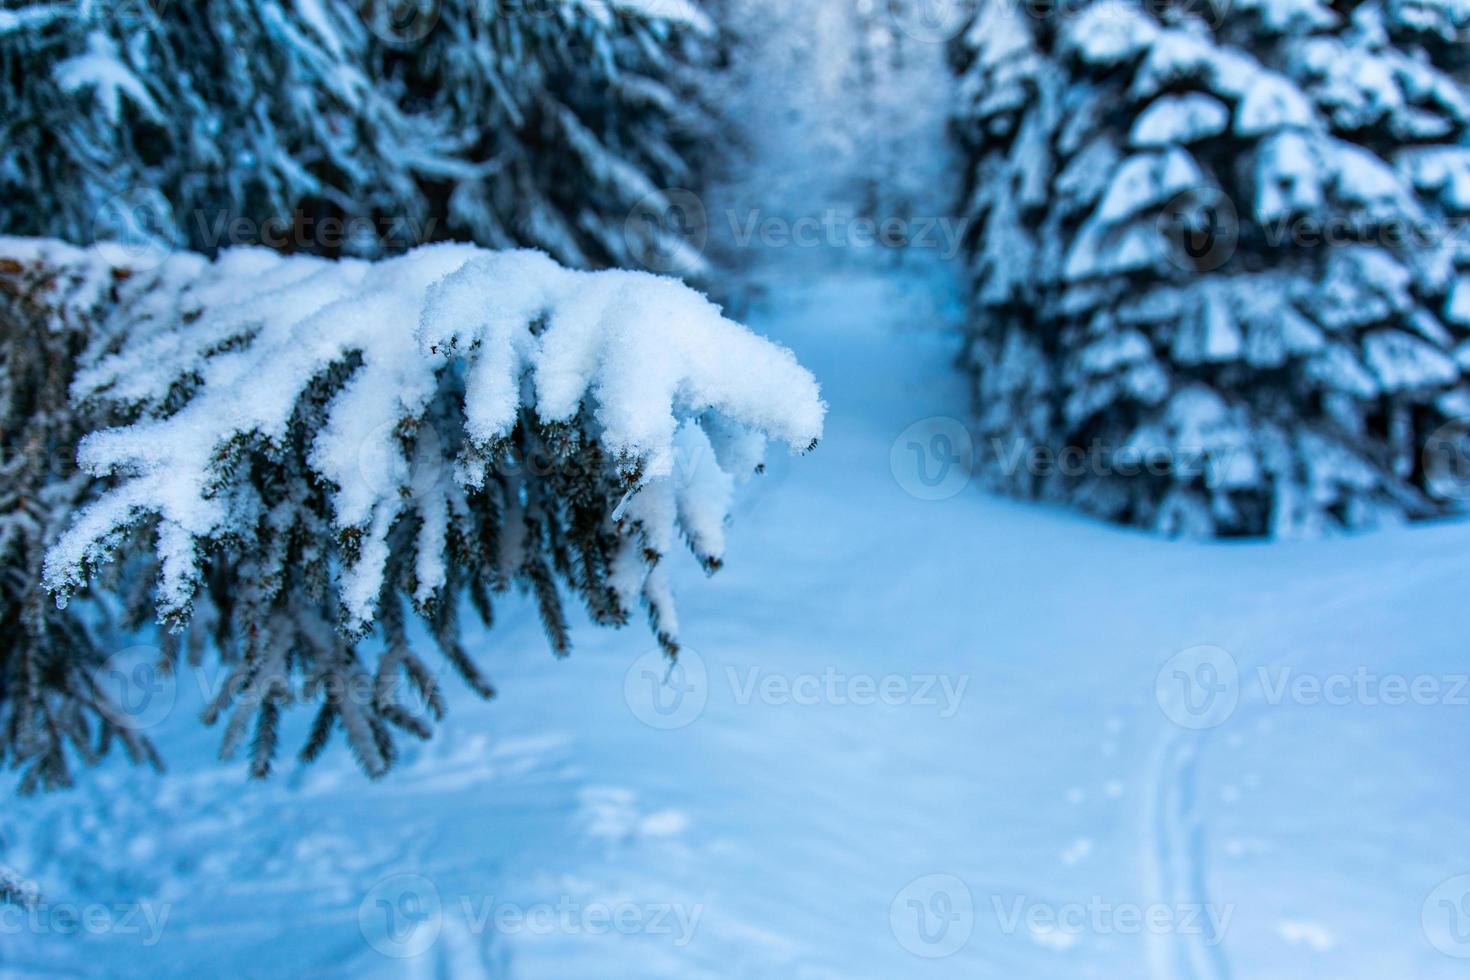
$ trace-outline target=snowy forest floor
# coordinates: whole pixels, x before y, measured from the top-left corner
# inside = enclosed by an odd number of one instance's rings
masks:
[[[902,486],[908,427],[933,415],[965,419],[968,402],[946,325],[958,318],[956,271],[933,250],[894,256],[837,247],[757,254],[737,281],[732,309],[756,330],[790,346],[823,383],[830,414],[822,445],[806,458],[777,457],[740,495],[725,568],[709,580],[687,559],[676,570],[686,668],[651,702],[660,661],[642,624],[614,633],[576,624],[571,658],[550,657],[529,601],[503,602],[495,630],[466,638],[499,694],[481,704],[453,682],[448,721],[381,783],[367,784],[340,743],[305,770],[286,760],[267,784],[213,758],[219,735],[197,724],[198,691],[184,678],[176,709],[152,731],[172,770],[162,777],[111,761],[71,791],[10,804],[0,822],[6,861],[36,877],[50,901],[129,914],[130,929],[0,928],[0,976],[300,976],[794,978],[994,977],[998,980],[1275,980],[1463,977],[1465,965],[1430,944],[1436,885],[1470,871],[1470,808],[1465,807],[1470,735],[1463,611],[1470,524],[1445,524],[1309,543],[1198,544],[1166,541],[988,495],[975,484],[943,500],[918,499]],[[765,215],[815,215],[862,183],[824,162],[844,151],[882,169],[902,165],[911,188],[944,186],[901,154],[880,154],[832,126],[851,88],[821,50],[821,27],[779,22],[839,6],[768,4],[766,29],[787,43],[749,68],[771,87],[748,86],[727,103],[746,122],[759,167],[708,202],[713,224],[723,224],[735,201],[761,200]],[[938,46],[901,69],[907,82],[864,111],[907,120],[884,146],[941,145]],[[1198,728],[1169,696],[1176,673],[1225,685],[1214,728]],[[1276,696],[1284,679],[1379,678],[1366,697]],[[1386,704],[1386,677],[1438,681],[1437,704]],[[1202,644],[1223,649],[1206,664],[1169,659]],[[307,719],[293,716],[283,746],[299,746]],[[942,202],[918,200],[908,214],[942,214]]]
[[[340,746],[318,765],[257,785],[211,758],[216,736],[179,709],[157,731],[173,771],[164,778],[111,763],[74,791],[11,805],[3,822],[9,854],[59,903],[143,904],[139,933],[9,934],[0,950],[6,975],[87,975],[669,977],[1305,978],[1456,977],[1464,964],[1433,949],[1420,923],[1426,897],[1439,882],[1470,869],[1470,812],[1463,806],[1470,709],[1446,695],[1441,705],[1333,704],[1271,694],[1279,673],[1449,678],[1463,674],[1463,570],[1470,525],[1439,525],[1315,543],[1207,545],[1163,541],[969,490],[936,502],[908,495],[889,466],[892,443],[916,419],[965,413],[948,339],[912,328],[945,272],[941,265],[842,264],[819,276],[809,268],[758,275],[749,322],[789,345],[827,384],[829,431],[817,453],[779,459],[744,493],[726,569],[707,581],[689,561],[678,574],[689,669],[687,700],[665,719],[640,692],[654,658],[644,632],[577,629],[575,654],[559,663],[546,653],[532,609],[518,601],[474,648],[499,688],[493,704],[456,696],[446,726],[384,782],[366,785]],[[1218,728],[1194,730],[1174,724],[1156,697],[1156,679],[1173,653],[1218,644],[1238,663],[1240,704]],[[1179,928],[1138,932],[1127,914],[1160,906]],[[160,942],[150,947],[145,915],[168,909]]]

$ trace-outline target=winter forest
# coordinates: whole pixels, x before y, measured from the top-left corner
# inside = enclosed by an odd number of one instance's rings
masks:
[[[998,980],[1437,980],[1470,976],[1470,653],[1463,595],[1470,566],[1470,0],[0,0],[0,764],[0,977],[991,978]]]

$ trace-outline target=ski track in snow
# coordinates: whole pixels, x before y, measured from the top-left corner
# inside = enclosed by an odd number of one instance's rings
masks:
[[[1142,860],[1151,900],[1173,908],[1208,908],[1212,905],[1204,880],[1203,815],[1198,808],[1196,761],[1208,736],[1170,730],[1159,743],[1149,767],[1145,800],[1148,809],[1143,828]],[[1227,980],[1229,974],[1219,947],[1206,945],[1196,935],[1150,935],[1149,961],[1155,980]]]
[[[1209,909],[1218,907],[1208,888],[1208,850],[1205,837],[1208,816],[1200,789],[1200,760],[1212,742],[1213,728],[1196,731],[1170,724],[1164,726],[1150,759],[1145,780],[1145,807],[1140,830],[1140,864],[1149,900],[1174,908]],[[1150,934],[1147,957],[1154,980],[1229,980],[1231,973],[1223,945],[1205,933]],[[1319,623],[1328,616],[1347,614],[1358,597],[1356,593],[1329,602],[1311,619]],[[1248,689],[1240,710],[1247,712],[1259,706],[1260,692]],[[1261,662],[1247,663],[1235,658],[1242,673],[1246,678],[1268,666]],[[1297,628],[1298,633],[1310,637],[1310,629]]]

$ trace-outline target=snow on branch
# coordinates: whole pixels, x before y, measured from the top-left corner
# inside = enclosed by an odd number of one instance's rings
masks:
[[[620,626],[640,603],[671,653],[677,628],[662,557],[685,541],[707,570],[719,566],[734,485],[758,468],[768,438],[806,452],[820,436],[824,411],[817,384],[791,353],[724,318],[716,305],[677,281],[642,273],[572,271],[533,251],[496,252],[442,243],[379,262],[288,257],[263,249],[231,249],[212,262],[181,252],[127,275],[128,295],[77,370],[71,397],[125,423],[87,435],[77,454],[82,468],[105,484],[46,555],[45,583],[64,602],[98,568],[150,533],[158,570],[154,599],[161,621],[181,631],[204,602],[212,636],[226,638],[238,688],[257,693],[253,706],[287,700],[285,679],[299,669],[316,685],[356,671],[356,642],[376,628],[387,644],[375,681],[391,692],[395,673],[404,674],[438,716],[438,692],[406,644],[404,605],[420,616],[449,660],[482,695],[491,691],[459,646],[455,607],[466,594],[488,624],[492,593],[517,585],[533,593],[555,650],[568,647],[561,594],[578,594],[595,623]],[[365,768],[380,773],[392,760],[382,721],[427,737],[427,724],[389,696],[355,716],[358,706],[325,704],[320,737],[339,719]],[[0,252],[84,267],[108,267],[100,252],[0,238]],[[262,707],[256,742],[266,771],[274,738],[274,714]],[[225,746],[241,741],[247,715],[236,711]]]
[[[82,513],[48,556],[47,585],[63,594],[82,583],[86,568],[106,560],[122,529],[156,517],[163,579],[160,603],[173,615],[185,611],[200,575],[201,548],[210,542],[248,534],[261,516],[260,502],[238,478],[237,457],[246,444],[277,455],[290,446],[290,427],[313,384],[336,373],[341,378],[309,443],[308,467],[328,485],[335,529],[354,545],[341,579],[348,628],[367,627],[384,583],[390,530],[410,511],[422,522],[416,547],[423,603],[445,582],[441,546],[465,491],[479,489],[523,416],[547,426],[578,427],[599,444],[630,499],[620,521],[673,525],[647,529],[661,543],[682,530],[702,560],[718,559],[717,521],[703,522],[703,508],[723,501],[693,499],[726,480],[694,479],[700,467],[749,468],[755,457],[730,452],[694,459],[715,434],[769,435],[803,451],[819,437],[823,410],[816,383],[791,354],[723,318],[717,306],[673,280],[632,272],[587,273],[562,268],[540,253],[441,244],[379,263],[284,258],[265,250],[232,251],[207,268],[177,297],[177,315],[141,324],[125,347],[79,375],[73,394],[144,408],[137,423],[89,435],[79,451],[83,468],[98,476],[120,474],[121,483]],[[423,458],[427,441],[411,434],[436,424],[432,409],[446,379],[456,375],[464,390],[454,432],[438,433],[435,458]],[[181,383],[195,390],[175,413],[162,410]]]

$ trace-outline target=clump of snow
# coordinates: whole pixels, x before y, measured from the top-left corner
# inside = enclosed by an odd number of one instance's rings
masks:
[[[1218,135],[1228,129],[1229,111],[1220,100],[1204,93],[1194,92],[1160,97],[1139,116],[1130,134],[1130,144],[1141,147],[1166,147],[1176,144],[1185,144]]]
[[[1159,33],[1159,27],[1134,5],[1121,0],[1104,0],[1086,8],[1074,22],[1067,25],[1066,42],[1086,62],[1101,65],[1114,64],[1135,56],[1156,39]]]
[[[1315,121],[1311,104],[1299,89],[1287,79],[1274,73],[1266,72],[1260,75],[1247,91],[1237,112],[1235,128],[1237,134],[1243,136],[1256,136],[1290,127],[1311,128]]]
[[[115,42],[99,30],[88,35],[86,52],[58,63],[54,69],[55,81],[62,91],[72,93],[89,89],[93,91],[99,107],[109,122],[115,125],[119,122],[123,98],[130,101],[154,120],[161,120],[160,110],[145,86],[122,60]]]
[[[715,24],[692,0],[611,0],[607,5],[621,15],[642,18],[652,21],[662,20],[678,24],[697,31],[705,35],[713,36],[717,31]],[[583,0],[582,6],[590,10],[600,9],[604,5],[596,0]]]

